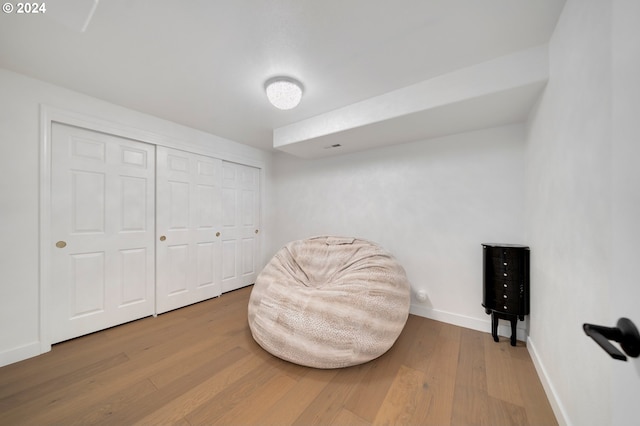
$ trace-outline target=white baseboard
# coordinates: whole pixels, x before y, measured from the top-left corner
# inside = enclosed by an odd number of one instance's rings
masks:
[[[5,351],[0,353],[0,367],[7,365],[33,357],[42,354],[40,341],[36,341],[25,345]]]
[[[538,355],[535,344],[531,338],[529,338],[527,344],[527,348],[530,355],[539,378],[545,391],[547,397],[558,422],[560,426],[567,425],[571,425],[571,424],[565,410],[549,377]]]
[[[443,322],[487,333],[491,333],[491,318],[488,314],[486,319],[480,319],[438,310],[418,305],[410,305],[410,313],[416,315]],[[516,328],[516,338],[521,341],[527,342],[527,336],[524,322],[518,321]],[[511,325],[501,322],[498,327],[498,336],[511,337]]]

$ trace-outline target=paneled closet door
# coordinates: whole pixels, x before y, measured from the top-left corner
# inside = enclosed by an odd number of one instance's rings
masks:
[[[156,193],[157,200],[156,209],[157,242],[156,249],[156,308],[158,314],[217,296],[221,294],[221,236],[221,160],[213,158],[158,146],[157,150]]]
[[[257,262],[259,250],[259,221],[260,189],[259,168],[223,161],[222,166],[223,183],[222,184],[222,291],[226,292],[249,285],[254,283],[257,275]]]
[[[58,342],[154,314],[154,183],[155,165],[154,146],[81,128],[54,123],[52,127],[51,202],[52,215],[51,232],[52,236],[50,305],[48,309],[52,344]]]

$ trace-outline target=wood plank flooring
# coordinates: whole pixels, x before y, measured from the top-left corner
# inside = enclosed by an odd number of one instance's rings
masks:
[[[214,299],[151,318],[147,318],[55,345],[50,353],[0,368],[0,425],[95,424],[258,425],[319,424],[354,425],[385,424],[462,425],[557,425],[524,343],[512,348],[506,338],[495,344],[490,335],[411,315],[403,332],[392,349],[378,359],[362,365],[338,370],[318,370],[295,365],[276,358],[261,349],[252,339],[247,322],[247,306],[251,286]]]

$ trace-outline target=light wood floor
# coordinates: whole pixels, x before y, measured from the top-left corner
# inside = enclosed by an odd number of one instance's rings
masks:
[[[56,345],[50,353],[0,368],[0,425],[89,424],[293,424],[308,425],[317,424],[362,425],[368,424],[501,425],[550,425],[557,424],[524,344],[512,348],[506,338],[495,344],[489,334],[457,327],[412,315],[394,347],[380,358],[359,366],[336,370],[319,370],[302,367],[278,359],[265,352],[252,340],[246,318],[246,308],[251,288],[247,287],[214,299],[152,318],[144,319]]]

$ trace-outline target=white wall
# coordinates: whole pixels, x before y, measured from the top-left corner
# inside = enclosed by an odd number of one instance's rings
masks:
[[[636,0],[615,0],[613,4],[612,73],[613,91],[612,114],[613,145],[612,149],[613,187],[612,195],[613,201],[612,215],[613,231],[610,296],[611,300],[610,318],[608,324],[614,325],[619,317],[628,317],[640,328],[640,284],[637,267],[640,256],[640,169],[638,165],[640,158],[640,65],[640,31],[637,20],[640,15],[640,2]],[[612,424],[621,426],[638,423],[638,405],[640,393],[640,358],[629,358],[627,363],[606,361],[613,364],[612,397]]]
[[[152,133],[160,138],[199,148],[203,151],[233,161],[238,161],[253,165],[263,165],[267,179],[263,184],[263,200],[268,199],[271,154],[208,134],[120,107],[74,92],[0,69],[0,239],[0,365],[4,365],[40,353],[39,305],[39,151],[41,142],[40,131],[40,103]],[[268,221],[271,216],[269,205],[263,205],[263,217],[268,222],[263,225],[263,243],[270,235]]]
[[[523,238],[524,222],[524,126],[513,125],[322,159],[305,160],[278,153],[274,161],[274,201],[277,206],[272,253],[288,241],[326,234],[357,236],[375,241],[393,253],[405,268],[414,290],[425,289],[430,300],[422,304],[413,299],[412,311],[422,315],[490,332],[489,318],[482,307],[482,242],[526,243]]]
[[[582,332],[582,323],[608,324],[611,250],[611,39],[611,3],[599,0],[568,0],[550,42],[550,77],[546,90],[530,119],[526,155],[526,182],[527,240],[531,247],[531,304],[529,349],[541,372],[559,421],[577,425],[603,425],[611,423],[610,385],[611,365],[604,352]]]

